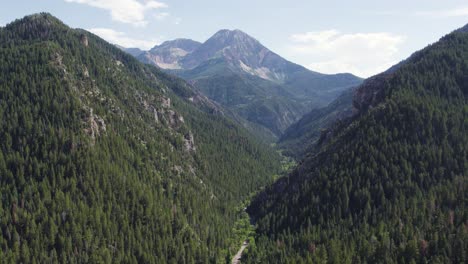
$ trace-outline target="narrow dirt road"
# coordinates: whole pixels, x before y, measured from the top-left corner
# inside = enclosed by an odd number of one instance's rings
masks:
[[[237,264],[241,263],[240,260],[242,256],[242,254],[245,249],[248,245],[248,242],[246,241],[244,241],[241,247],[234,257],[232,259],[232,264]]]

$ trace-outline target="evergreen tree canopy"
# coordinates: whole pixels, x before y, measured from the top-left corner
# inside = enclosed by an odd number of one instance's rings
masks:
[[[443,37],[440,41],[418,52],[392,70],[366,81],[355,93],[354,104],[359,112],[356,116],[335,124],[332,130],[321,138],[318,152],[305,158],[289,176],[281,179],[258,196],[248,210],[256,220],[258,235],[257,247],[248,254],[248,262],[257,263],[466,263],[468,259],[468,97],[468,32],[460,30]]]
[[[218,108],[183,81],[163,73],[154,67],[141,64],[132,57],[94,35],[82,30],[71,29],[49,14],[40,13],[15,21],[0,29],[0,195],[0,261],[8,263],[216,263],[225,258],[232,227],[238,216],[233,208],[259,186],[267,184],[278,169],[278,156],[267,147],[255,142],[243,129],[224,117]]]

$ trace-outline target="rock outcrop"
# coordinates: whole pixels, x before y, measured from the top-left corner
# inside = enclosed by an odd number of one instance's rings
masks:
[[[192,133],[193,132],[190,132],[184,136],[184,142],[185,150],[188,152],[192,152],[196,151],[196,145],[195,147],[194,137]]]
[[[85,123],[86,125],[85,130],[84,128],[85,133],[89,135],[91,139],[91,143],[94,145],[96,138],[98,137],[107,130],[106,125],[104,119],[93,113],[93,109],[91,107],[89,110],[89,115]]]
[[[88,37],[84,34],[83,33],[80,37],[80,40],[81,44],[85,46],[86,47],[88,47],[89,43],[88,42]]]

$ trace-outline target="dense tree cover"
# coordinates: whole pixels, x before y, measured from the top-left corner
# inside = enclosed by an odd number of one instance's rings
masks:
[[[256,245],[247,256],[247,262],[252,263],[467,263],[468,256],[468,32],[458,31],[444,37],[437,43],[413,55],[383,82],[379,88],[379,97],[356,117],[337,126],[331,137],[323,142],[318,153],[304,159],[295,171],[285,178],[281,179],[258,196],[248,209],[256,221],[258,234]]]
[[[343,93],[326,107],[315,109],[305,115],[295,123],[288,127],[284,133],[281,136],[278,142],[277,147],[282,150],[283,154],[299,160],[308,153],[313,152],[315,147],[324,131],[325,131],[337,121],[351,116],[353,112],[352,100],[353,96],[354,88],[350,88]]]
[[[213,263],[224,261],[234,224],[238,218],[235,206],[254,190],[268,182],[279,166],[278,157],[262,145],[255,143],[245,131],[215,112],[208,101],[199,100],[198,104],[187,99],[196,95],[183,81],[159,72],[156,68],[142,65],[130,56],[88,32],[69,28],[48,14],[37,14],[16,21],[0,29],[0,150],[0,261],[10,263]]]
[[[207,96],[242,117],[246,121],[255,124],[269,132],[260,134],[261,130],[253,126],[251,131],[260,136],[267,136],[271,142],[274,142],[279,135],[291,124],[302,116],[309,109],[309,105],[318,105],[323,103],[317,95],[310,96],[313,100],[309,98],[295,98],[293,94],[285,90],[282,85],[244,72],[239,73],[237,68],[222,60],[216,59],[191,70],[183,70],[173,71],[174,73],[191,82]]]

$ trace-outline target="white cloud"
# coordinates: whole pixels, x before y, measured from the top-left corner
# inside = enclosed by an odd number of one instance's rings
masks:
[[[144,50],[148,50],[157,45],[161,43],[161,39],[144,40],[138,39],[134,39],[129,37],[123,32],[116,31],[112,29],[106,28],[93,28],[88,30],[109,42],[115,44],[125,47],[130,48],[136,47]]]
[[[315,71],[327,73],[350,72],[362,77],[367,77],[385,70],[394,64],[398,62],[397,55],[399,51],[399,46],[404,42],[405,37],[384,32],[380,33],[351,33],[353,34],[342,33],[337,30],[326,30],[324,31],[310,32],[292,35],[291,39],[293,43],[290,47],[290,52],[296,56],[302,58],[305,66]]]
[[[453,17],[468,16],[468,7],[458,7],[460,8],[442,10],[432,11],[428,11],[416,12],[415,15],[420,16],[439,17]]]
[[[83,4],[102,9],[109,11],[113,20],[134,25],[135,26],[145,26],[148,22],[145,18],[145,13],[152,10],[165,8],[169,7],[164,3],[152,0],[139,1],[137,0],[64,0],[67,2]]]

